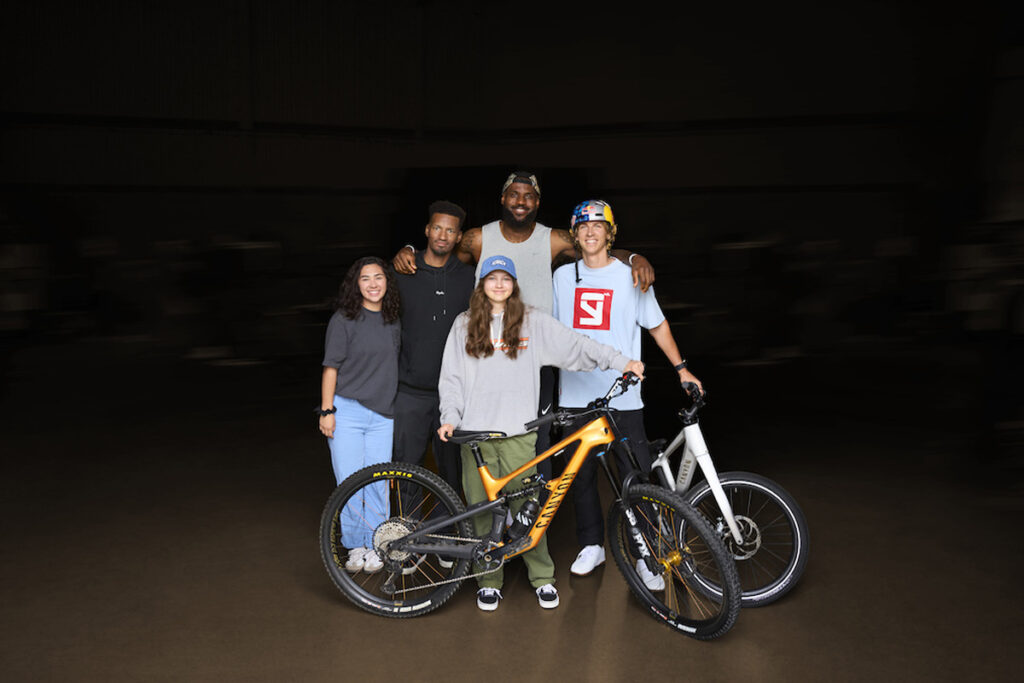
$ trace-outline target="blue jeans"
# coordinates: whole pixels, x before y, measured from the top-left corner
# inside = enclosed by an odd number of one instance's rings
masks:
[[[328,439],[336,482],[340,484],[350,475],[366,466],[390,461],[393,441],[393,419],[384,417],[354,400],[335,395],[334,399],[336,424],[334,437]],[[340,515],[342,543],[346,548],[372,547],[372,531],[389,516],[387,484],[382,482],[363,488],[352,497]]]

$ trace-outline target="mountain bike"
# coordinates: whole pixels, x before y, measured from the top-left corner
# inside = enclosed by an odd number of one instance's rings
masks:
[[[593,418],[541,454],[505,477],[494,478],[484,462],[478,443],[506,436],[503,432],[455,432],[450,440],[470,446],[488,500],[466,507],[452,488],[433,472],[411,464],[385,463],[364,468],[343,481],[330,496],[321,518],[320,541],[322,559],[334,584],[357,606],[369,612],[387,617],[410,617],[424,615],[446,603],[465,580],[485,574],[536,546],[548,529],[584,461],[593,454],[601,462],[616,497],[608,513],[609,544],[618,567],[630,589],[652,617],[683,634],[702,640],[720,637],[734,625],[740,608],[740,585],[735,565],[720,536],[696,510],[665,487],[641,482],[645,475],[635,469],[620,480],[613,476],[605,459],[606,451],[620,440],[609,401],[640,380],[629,373],[618,378],[604,397],[593,400],[584,413],[557,410],[525,424],[527,431],[554,422],[569,426],[585,414]],[[348,548],[344,539],[372,535],[372,545],[385,565],[376,573],[348,573],[344,565]],[[528,469],[559,453],[569,458],[561,475],[547,482],[538,474],[523,478]],[[664,589],[651,591],[637,572],[638,559],[664,580]],[[491,515],[491,531],[481,539],[473,535],[469,519],[482,514]],[[388,496],[361,496],[371,486],[385,486]],[[512,503],[519,510],[510,525],[506,520]],[[375,509],[372,499],[385,499],[387,509]],[[542,489],[548,490],[547,500],[539,501]],[[511,483],[523,486],[515,490],[504,490]]]
[[[684,383],[683,387],[691,398],[691,406],[678,412],[684,426],[667,447],[664,440],[650,441],[654,478],[667,488],[680,495],[709,520],[735,560],[742,588],[742,607],[763,606],[776,601],[792,589],[803,574],[809,555],[809,533],[803,512],[792,496],[776,482],[756,474],[745,472],[717,473],[702,433],[697,415],[706,402],[694,383]],[[706,591],[713,593],[720,590],[714,577],[703,577],[698,571],[692,579]],[[668,458],[682,446],[683,452],[677,472],[674,476]],[[705,480],[690,491],[696,464],[702,469]]]

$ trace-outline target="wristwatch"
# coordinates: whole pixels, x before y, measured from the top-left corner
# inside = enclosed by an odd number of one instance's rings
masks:
[[[336,406],[333,406],[329,409],[323,409],[318,407],[314,409],[314,412],[321,416],[321,417],[333,414],[336,412]]]
[[[677,372],[686,368],[687,366],[687,362],[685,358],[680,362],[681,363],[675,365],[674,368]]]

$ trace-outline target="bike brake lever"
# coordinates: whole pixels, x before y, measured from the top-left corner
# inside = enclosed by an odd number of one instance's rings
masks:
[[[693,403],[703,405],[706,398],[706,391],[701,392],[697,384],[693,382],[689,382],[683,381],[681,385]]]

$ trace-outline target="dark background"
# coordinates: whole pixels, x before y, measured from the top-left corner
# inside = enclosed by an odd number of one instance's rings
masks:
[[[175,444],[174,467],[203,469],[226,487],[254,462],[226,454],[251,449],[273,500],[304,501],[295,523],[312,538],[318,507],[330,489],[326,454],[305,412],[315,403],[327,304],[349,263],[365,253],[389,257],[403,243],[421,244],[427,203],[445,197],[466,206],[471,226],[498,218],[500,185],[510,169],[533,169],[542,183],[541,223],[565,228],[572,205],[591,196],[609,200],[619,222],[619,244],[648,256],[657,271],[657,295],[693,368],[713,393],[706,432],[725,464],[775,476],[827,458],[862,433],[864,453],[928,470],[925,489],[947,481],[964,487],[978,511],[1000,509],[1019,521],[1022,497],[1021,292],[1024,221],[1024,16],[1019,3],[815,2],[697,4],[593,3],[572,8],[459,1],[364,3],[237,0],[205,3],[21,2],[0,10],[0,393],[12,552],[4,566],[8,579],[39,571],[28,549],[62,519],[33,494],[105,489],[111,472],[137,471],[150,438]],[[664,361],[652,345],[648,405],[649,431],[667,435],[677,397]],[[826,461],[822,479],[789,485],[806,503],[850,474]],[[21,634],[46,611],[21,602],[6,627]],[[330,609],[363,619],[338,601],[315,566],[309,579]],[[248,439],[212,454],[199,446],[227,429]],[[82,508],[102,516],[125,501],[109,490]],[[749,463],[736,454],[768,434],[775,442],[756,447],[769,460]],[[21,660],[11,671],[28,676],[37,658]],[[39,587],[26,577],[19,590],[31,595]],[[138,486],[168,479],[154,470]]]

